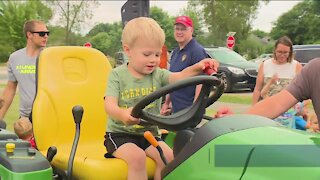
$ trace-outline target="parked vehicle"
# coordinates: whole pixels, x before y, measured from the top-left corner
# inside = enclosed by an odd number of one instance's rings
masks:
[[[273,57],[273,54],[272,53],[268,53],[266,54],[262,54],[256,58],[249,61],[251,61],[259,64],[262,63],[264,61]]]
[[[244,57],[234,51],[224,47],[211,47],[209,48],[205,48],[209,56],[219,61],[220,62],[220,66],[218,70],[219,73],[223,73],[222,81],[225,85],[225,92],[231,92],[237,88],[249,88],[253,90],[255,86],[258,68],[258,64],[256,63],[247,61]]]
[[[128,57],[122,52],[124,51],[119,51],[115,54],[114,58],[115,56],[116,63],[115,67],[122,65],[123,63],[127,63],[128,61]]]
[[[293,48],[294,56],[296,60],[297,60],[303,65],[307,64],[310,60],[316,58],[316,57],[320,57],[320,45],[294,45]]]

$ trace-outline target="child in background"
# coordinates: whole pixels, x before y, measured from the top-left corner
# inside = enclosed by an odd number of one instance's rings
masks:
[[[308,121],[307,124],[311,127],[307,130],[310,132],[319,132],[318,118],[317,117],[316,113],[309,113],[308,117]]]
[[[154,125],[139,125],[140,119],[131,116],[132,107],[144,97],[158,89],[170,83],[203,73],[207,62],[216,72],[218,67],[218,62],[212,59],[205,59],[187,68],[180,72],[172,73],[165,69],[160,69],[158,66],[160,62],[160,57],[165,39],[165,34],[157,22],[150,18],[144,17],[139,17],[128,22],[123,29],[122,38],[122,43],[123,49],[130,61],[112,70],[109,77],[105,100],[105,109],[109,116],[107,126],[107,130],[104,143],[109,153],[116,157],[124,160],[128,166],[128,172],[127,179],[130,180],[134,179],[147,180],[146,165],[146,156],[152,158],[156,163],[156,171],[154,176],[154,180],[161,180],[161,171],[165,166],[160,157],[158,152],[143,136],[144,131],[150,131],[158,138],[160,147],[161,147],[168,162],[173,161],[173,153],[171,149],[165,142],[161,141],[158,127]],[[161,98],[147,106],[145,110],[154,114],[160,114]]]
[[[28,141],[29,141],[32,147],[36,148],[35,140],[34,139],[32,125],[29,119],[25,117],[23,117],[14,122],[14,130],[18,137],[23,140]]]

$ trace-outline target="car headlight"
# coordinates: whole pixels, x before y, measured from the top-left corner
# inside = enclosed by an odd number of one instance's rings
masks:
[[[243,70],[239,68],[231,67],[227,67],[229,71],[230,70],[232,73],[237,74],[245,74],[244,70]]]

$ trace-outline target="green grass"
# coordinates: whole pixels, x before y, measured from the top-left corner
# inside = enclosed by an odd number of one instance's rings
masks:
[[[223,94],[219,99],[218,101],[220,102],[231,103],[239,104],[250,105],[252,101],[252,96],[248,95],[240,95],[242,96],[235,94]],[[206,110],[206,114],[208,115],[212,115],[216,114],[216,110],[218,109],[207,108]]]
[[[252,100],[252,96],[248,96],[246,95],[242,96],[231,94],[223,94],[219,99],[218,101],[221,102],[231,103],[244,104],[249,104],[247,105],[251,104]]]
[[[4,119],[6,121],[7,125],[7,129],[9,130],[13,130],[13,125],[14,121],[16,121],[19,117],[19,92],[17,92],[12,103],[5,116]],[[0,93],[2,96],[3,89],[5,86],[5,84],[0,84]]]
[[[19,94],[17,94],[14,99],[11,105],[4,118],[7,124],[7,129],[9,130],[13,130],[13,124],[19,117]]]

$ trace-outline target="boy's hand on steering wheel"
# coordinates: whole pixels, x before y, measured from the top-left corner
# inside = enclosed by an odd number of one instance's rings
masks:
[[[199,66],[201,70],[202,71],[203,71],[207,68],[209,67],[211,69],[215,72],[217,72],[218,71],[219,63],[217,60],[209,58],[206,58],[202,60],[197,64],[201,65]]]
[[[160,113],[162,115],[166,116],[171,114],[172,110],[171,102],[170,104],[168,104],[164,103],[161,108]]]
[[[131,116],[131,114],[133,107],[131,107],[129,108],[124,110],[124,112],[122,116],[122,120],[121,120],[124,124],[129,125],[139,124],[140,123],[140,119],[138,118],[134,118],[136,117]]]

